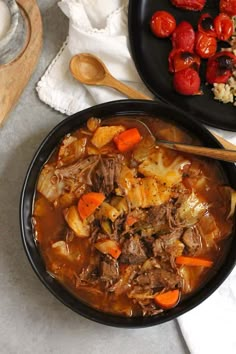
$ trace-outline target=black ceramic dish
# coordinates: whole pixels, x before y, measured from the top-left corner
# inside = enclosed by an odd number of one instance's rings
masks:
[[[179,24],[183,19],[191,23],[195,29],[200,15],[200,12],[185,11],[175,8],[169,0],[129,0],[129,36],[133,58],[137,69],[142,79],[146,85],[154,95],[163,101],[176,106],[191,114],[199,121],[220,128],[236,131],[236,108],[231,104],[224,104],[214,100],[211,90],[211,86],[201,85],[205,95],[199,96],[183,96],[176,93],[173,89],[172,80],[173,76],[168,71],[168,55],[171,49],[171,41],[168,39],[159,39],[151,33],[149,24],[152,14],[158,10],[166,10],[173,14]],[[214,16],[218,13],[219,1],[213,0],[207,0],[206,5],[202,13],[208,12]],[[201,77],[204,84],[205,70],[205,66],[206,62],[202,61]]]
[[[43,165],[47,160],[54,149],[66,134],[77,129],[86,122],[89,117],[94,116],[104,118],[114,115],[149,115],[162,117],[173,121],[198,136],[206,146],[213,147],[217,147],[221,146],[211,134],[201,125],[194,120],[175,109],[171,108],[166,105],[150,101],[123,100],[123,101],[110,102],[87,109],[67,118],[54,128],[45,139],[38,149],[31,163],[26,176],[22,192],[20,206],[20,219],[22,238],[25,250],[29,260],[35,272],[44,285],[64,304],[76,312],[90,319],[103,324],[120,327],[134,328],[150,326],[162,323],[175,318],[196,306],[209,296],[224,280],[233,268],[236,260],[236,238],[234,233],[230,240],[231,246],[219,269],[212,276],[206,285],[195,294],[182,302],[175,308],[153,317],[141,318],[142,317],[130,318],[125,318],[103,313],[91,308],[77,299],[66,290],[54,279],[46,272],[44,264],[34,240],[32,224],[31,220],[36,181]],[[221,164],[229,184],[236,189],[236,168],[233,164],[225,163]]]

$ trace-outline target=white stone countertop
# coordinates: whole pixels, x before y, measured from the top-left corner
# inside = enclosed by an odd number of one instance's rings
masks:
[[[0,354],[49,354],[72,354],[77,353],[90,354],[103,353],[116,354],[120,353],[139,354],[173,354],[184,354],[188,351],[175,320],[161,325],[144,329],[121,329],[104,326],[85,319],[64,306],[42,285],[34,273],[26,257],[21,240],[19,224],[19,202],[21,190],[26,171],[36,149],[42,140],[55,125],[66,117],[58,113],[39,101],[35,91],[35,85],[60,48],[67,35],[68,27],[68,22],[58,7],[56,0],[37,0],[42,14],[44,29],[44,43],[42,53],[36,70],[17,105],[0,131]]]

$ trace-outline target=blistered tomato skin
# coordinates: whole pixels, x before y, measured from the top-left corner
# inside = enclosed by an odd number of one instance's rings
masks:
[[[206,3],[206,0],[171,0],[172,4],[177,7],[182,9],[196,11],[201,11],[204,7]]]
[[[231,76],[233,71],[236,64],[236,56],[232,53],[227,51],[223,51],[218,53],[217,53],[212,57],[208,60],[206,74],[206,79],[209,84],[220,83],[226,83]]]
[[[190,52],[185,51],[181,49],[173,49],[170,53],[168,59],[169,67],[169,71],[172,73],[180,71],[189,67],[190,67],[198,71],[200,66],[200,58],[197,54]]]
[[[215,37],[208,36],[206,33],[201,32],[197,32],[196,36],[195,47],[195,51],[200,57],[205,59],[208,58],[213,57],[211,56],[215,55],[217,48],[217,42]]]
[[[192,26],[189,22],[185,21],[182,21],[176,28],[173,33],[172,36],[171,41],[172,39],[172,45],[174,49],[184,49],[182,50],[193,52],[194,48],[195,40],[195,34],[194,30]]]
[[[212,16],[210,14],[206,13],[200,16],[198,23],[198,31],[206,34],[213,37],[216,37],[216,34],[214,26],[214,20]]]
[[[169,13],[165,11],[158,11],[153,14],[153,15],[151,19],[150,26],[152,31],[154,35],[160,38],[168,38],[176,28],[176,22],[174,17]]]
[[[232,17],[232,16],[236,16],[236,0],[220,0],[220,12],[224,13]]]
[[[200,86],[201,82],[199,74],[193,69],[191,68],[187,68],[174,74],[173,83],[175,91],[183,95],[196,95],[200,94]]]
[[[230,17],[227,15],[223,13],[220,13],[214,20],[214,25],[217,37],[219,40],[226,41],[232,36],[233,32],[233,23]]]

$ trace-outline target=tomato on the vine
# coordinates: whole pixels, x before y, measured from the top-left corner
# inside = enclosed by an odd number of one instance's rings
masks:
[[[210,57],[214,55],[216,53],[217,47],[217,42],[215,37],[208,36],[206,33],[201,32],[197,32],[196,35],[195,47],[195,51],[200,57],[205,59]]]
[[[169,71],[173,73],[176,72],[180,71],[186,68],[190,67],[198,71],[200,66],[200,57],[194,53],[182,50],[183,49],[173,49],[170,53],[168,58],[169,66]]]
[[[189,22],[185,21],[182,21],[176,28],[173,33],[172,36],[172,45],[174,49],[183,49],[183,50],[192,52],[194,49],[195,38],[195,34],[194,30],[192,26]]]
[[[198,23],[198,31],[201,32],[205,33],[210,36],[215,37],[216,37],[216,34],[214,26],[214,22],[213,18],[210,14],[206,13],[200,16]]]
[[[160,38],[166,38],[170,36],[175,29],[176,27],[176,23],[175,19],[169,12],[165,11],[158,11],[153,14],[153,15],[151,19],[150,26],[153,33],[155,35]]]
[[[236,0],[220,0],[220,12],[222,12],[232,17],[232,16],[236,16]]]
[[[225,41],[229,39],[233,33],[233,23],[231,19],[227,14],[221,13],[214,19],[214,25],[217,37],[220,40]]]

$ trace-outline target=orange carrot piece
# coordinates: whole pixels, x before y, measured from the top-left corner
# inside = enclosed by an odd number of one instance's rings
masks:
[[[110,254],[113,258],[117,259],[120,255],[121,254],[121,250],[118,243],[116,241],[108,239],[104,240],[102,240],[95,243],[95,246],[101,253],[106,254]]]
[[[121,253],[121,250],[118,246],[117,248],[113,248],[115,249],[111,248],[109,249],[108,252],[113,258],[118,259]]]
[[[178,302],[180,297],[180,291],[177,289],[173,290],[171,290],[164,293],[161,293],[155,296],[154,300],[158,306],[159,305],[161,308],[166,309],[170,309],[177,305]]]
[[[91,192],[81,196],[78,203],[78,209],[80,216],[82,220],[86,219],[88,217],[93,214],[93,213],[99,205],[100,206],[105,199],[105,195],[102,193]]]
[[[211,267],[213,265],[213,261],[205,259],[194,257],[182,256],[178,256],[180,257],[176,257],[175,262],[176,260],[176,264],[180,265],[195,266]]]
[[[128,215],[126,219],[126,222],[127,226],[131,226],[140,219],[138,219],[138,218],[132,215]]]
[[[118,150],[121,152],[125,152],[131,149],[138,143],[141,141],[142,137],[139,132],[137,128],[132,128],[125,131],[114,137],[114,141]]]

